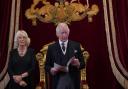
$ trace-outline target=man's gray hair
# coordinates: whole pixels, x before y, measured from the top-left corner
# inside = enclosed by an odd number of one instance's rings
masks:
[[[70,30],[67,24],[65,23],[59,23],[56,28],[56,35],[59,34],[60,34],[60,33],[62,29],[62,28],[66,28],[68,33],[70,32]]]
[[[20,30],[16,32],[14,40],[14,48],[17,48],[18,46],[18,37],[21,35],[26,37],[26,40],[27,48],[30,44],[30,38],[29,38],[27,33],[25,32],[27,31],[21,30]]]

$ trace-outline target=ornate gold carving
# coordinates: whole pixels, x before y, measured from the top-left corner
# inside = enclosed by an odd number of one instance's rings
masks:
[[[86,69],[87,68],[81,70],[81,89],[89,89],[88,85],[86,81]],[[87,59],[88,60],[90,56],[87,50],[86,52],[85,50],[82,46],[81,44],[81,49],[83,52],[84,59],[85,63],[87,63]]]
[[[40,73],[40,82],[44,84],[42,85],[37,86],[37,89],[45,89],[46,82],[45,79],[45,74],[44,65],[46,58],[47,50],[49,45],[54,43],[55,42],[51,42],[51,43],[44,45],[40,51],[40,53],[39,51],[36,55],[36,57],[39,63]],[[88,86],[86,82],[86,69],[82,69],[84,70],[81,70],[81,89],[88,89]],[[81,45],[81,49],[83,52],[83,54],[85,62],[87,62],[87,60],[89,57],[90,56],[88,52],[84,50],[84,49]]]
[[[51,43],[44,45],[40,51],[40,53],[39,51],[36,55],[36,58],[39,64],[40,76],[40,81],[41,85],[40,83],[36,88],[37,89],[46,89],[45,86],[46,85],[45,76],[44,64],[46,59],[46,57],[48,46],[49,45],[55,42],[51,42]]]
[[[70,2],[66,1],[62,2],[63,1],[57,2],[55,2],[54,5],[50,4],[51,3],[46,0],[33,0],[33,3],[30,8],[26,10],[25,15],[28,18],[26,19],[31,19],[33,25],[37,25],[37,19],[42,22],[47,23],[52,23],[50,22],[57,24],[61,22],[64,22],[68,24],[72,21],[79,21],[83,19],[87,16],[88,16],[89,23],[90,22],[92,22],[92,16],[96,15],[99,11],[99,9],[97,5],[95,4],[90,7],[92,8],[89,8],[89,6],[85,4],[84,6],[83,4],[78,1],[80,0],[71,0]],[[36,6],[41,5],[41,7],[39,8]]]

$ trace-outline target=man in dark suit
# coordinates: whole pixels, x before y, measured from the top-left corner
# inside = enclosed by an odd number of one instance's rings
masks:
[[[52,89],[80,89],[80,70],[85,67],[85,64],[81,49],[79,43],[74,41],[68,40],[68,38],[70,31],[67,24],[65,23],[59,23],[57,26],[56,30],[56,34],[58,38],[58,41],[53,44],[49,45],[46,57],[45,69],[47,73],[49,73],[52,78],[51,81],[52,85]]]

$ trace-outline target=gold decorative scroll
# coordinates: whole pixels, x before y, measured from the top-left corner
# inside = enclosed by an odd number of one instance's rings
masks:
[[[63,2],[59,1],[61,2],[55,2],[53,6],[50,2],[49,2],[46,0],[33,0],[33,3],[30,8],[26,10],[25,15],[27,18],[28,19],[32,20],[32,24],[35,25],[37,25],[37,20],[38,20],[45,23],[53,23],[57,24],[61,22],[64,22],[68,24],[72,21],[79,21],[83,19],[87,16],[88,17],[88,21],[91,22],[92,22],[92,17],[98,13],[99,11],[98,5],[94,4],[89,8],[89,6],[85,4],[84,6],[83,4],[78,1],[80,0],[72,0],[69,2],[64,0]],[[40,6],[42,7],[37,7]]]

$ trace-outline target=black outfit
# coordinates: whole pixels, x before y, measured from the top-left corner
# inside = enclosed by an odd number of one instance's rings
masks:
[[[28,48],[26,53],[23,57],[19,56],[18,51],[17,49],[13,49],[10,54],[9,64],[8,67],[8,71],[10,78],[10,80],[8,84],[6,89],[35,89],[35,85],[33,73],[34,74],[33,72],[35,71],[35,63],[36,65],[35,61],[35,57],[34,50],[30,48]],[[27,83],[27,86],[26,87],[18,86],[20,85],[14,82],[16,81],[14,81],[12,76],[14,75],[18,75],[24,73],[24,72],[28,72],[29,75],[26,77],[22,79]]]
[[[65,54],[65,56],[63,53],[60,46],[59,41],[56,42],[56,43],[49,45],[46,57],[45,69],[48,74],[49,72],[50,78],[51,76],[52,89],[80,89],[80,69],[84,68],[85,67],[85,63],[84,60],[80,46],[80,44],[76,42],[72,41],[69,40],[67,46],[67,50]],[[69,72],[59,72],[55,75],[51,75],[50,73],[50,69],[54,66],[54,62],[60,65],[65,66],[66,66],[66,65],[70,58],[72,58],[74,56],[79,59],[80,65],[79,69],[75,66],[69,65]],[[61,85],[60,83],[61,80]],[[70,85],[72,86],[67,86]]]

